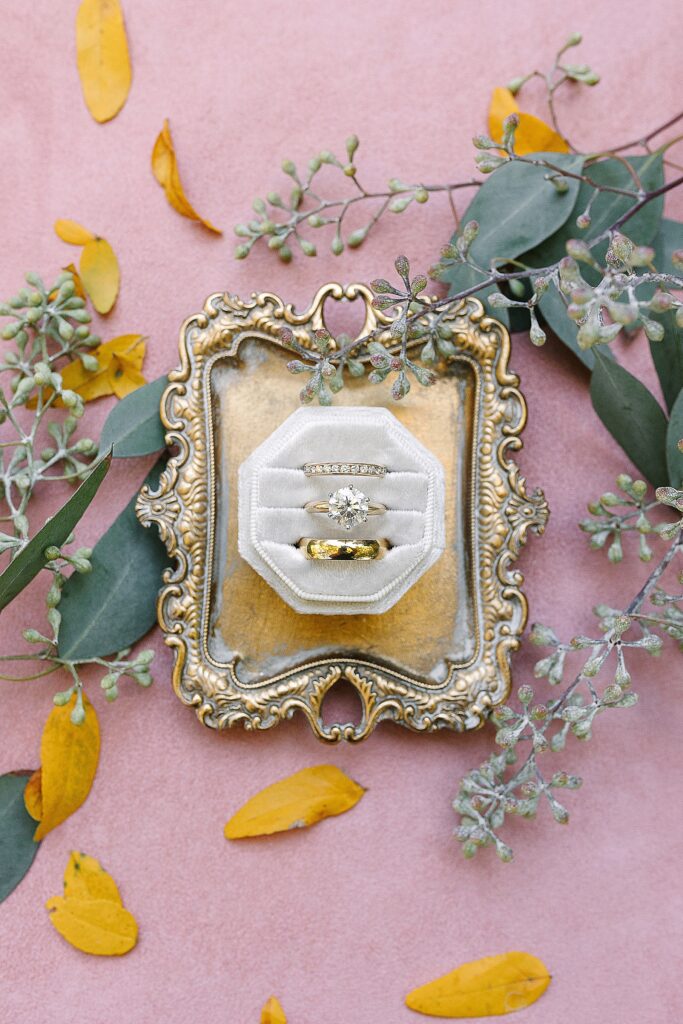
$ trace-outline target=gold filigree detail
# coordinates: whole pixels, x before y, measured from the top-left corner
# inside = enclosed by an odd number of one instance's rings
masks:
[[[455,359],[470,363],[477,383],[473,507],[472,561],[476,564],[477,627],[479,638],[476,656],[465,666],[447,662],[445,675],[436,679],[377,663],[361,652],[297,663],[274,676],[251,683],[242,678],[237,657],[227,664],[217,663],[208,652],[207,594],[210,589],[214,523],[213,444],[209,428],[209,375],[216,358],[236,360],[242,341],[255,338],[281,349],[280,328],[289,326],[302,346],[310,346],[314,330],[324,326],[324,304],[329,299],[361,300],[366,315],[358,336],[379,329],[379,339],[391,350],[397,343],[388,330],[392,317],[373,308],[371,290],[360,283],[346,287],[333,283],[320,288],[308,309],[300,313],[270,292],[254,294],[248,302],[230,293],[215,293],[207,299],[203,311],[185,321],[180,334],[180,368],[171,372],[160,410],[168,443],[174,450],[155,492],[143,488],[136,509],[142,525],[156,524],[169,551],[177,559],[176,569],[168,572],[158,602],[159,622],[176,654],[172,685],[183,702],[194,707],[200,720],[216,730],[240,724],[247,729],[267,729],[301,711],[318,737],[325,741],[362,740],[384,719],[419,732],[447,727],[459,731],[479,727],[491,709],[505,700],[510,688],[509,656],[517,647],[526,620],[527,606],[520,588],[523,577],[514,564],[530,530],[542,533],[549,513],[542,491],[527,492],[524,480],[509,455],[519,449],[527,410],[515,375],[508,369],[509,334],[497,321],[485,316],[481,302],[471,297],[446,317],[454,331]],[[332,687],[342,679],[353,687],[361,704],[361,722],[324,725],[321,705]],[[423,319],[426,325],[434,315],[428,310]]]

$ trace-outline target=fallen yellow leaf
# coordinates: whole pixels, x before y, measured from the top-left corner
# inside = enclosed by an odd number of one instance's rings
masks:
[[[107,900],[123,906],[118,888],[114,879],[110,876],[96,859],[80,852],[72,851],[64,875],[64,896],[69,900],[73,899],[88,900]]]
[[[545,992],[551,980],[547,969],[541,960],[527,953],[514,951],[466,963],[448,974],[412,991],[406,998],[406,1005],[411,1009],[426,1015],[453,1018],[464,1018],[503,1015],[531,1005]]]
[[[341,814],[353,807],[362,797],[365,790],[334,765],[321,765],[302,770],[265,788],[249,800],[227,823],[224,830],[225,838],[234,839],[263,835],[309,826],[327,817]]]
[[[38,768],[30,777],[24,791],[24,801],[26,809],[31,817],[40,822],[43,813],[42,800],[42,769]]]
[[[82,246],[96,237],[90,231],[75,221],[68,219],[58,219],[55,223],[54,228],[58,237],[69,244]]]
[[[77,726],[72,723],[70,717],[76,701],[75,693],[66,705],[53,708],[44,727],[41,744],[41,771],[42,817],[34,835],[34,840],[38,841],[77,810],[87,798],[96,772],[99,756],[100,741],[99,726],[95,710],[84,694],[83,702],[86,713],[84,721]]]
[[[86,369],[78,358],[61,369],[62,385],[64,389],[75,391],[86,401],[113,394],[122,398],[147,382],[141,371],[145,354],[146,344],[143,336],[138,334],[120,336],[95,348],[91,353],[98,361],[99,368],[92,371]],[[36,401],[34,397],[26,404],[30,408],[35,406]],[[61,399],[57,399],[54,405],[63,406]],[[46,388],[45,397],[49,398],[51,391]]]
[[[126,954],[137,942],[137,924],[132,914],[120,905],[108,900],[86,900],[54,897],[46,902],[47,909],[51,911],[50,920],[57,931],[72,945],[78,949],[89,954],[109,956]]]
[[[96,859],[81,853],[71,852],[64,876],[64,896],[56,896],[47,901],[46,908],[51,911],[50,920],[57,931],[73,946],[84,952],[96,955],[122,955],[134,947],[137,941],[138,928],[134,917],[124,907],[115,881],[102,867]]]
[[[162,130],[156,140],[153,150],[151,163],[154,176],[159,183],[164,189],[169,204],[178,212],[189,219],[197,221],[213,232],[222,234],[221,230],[216,227],[196,212],[186,197],[179,175],[176,155],[170,131],[169,120],[165,119]]]
[[[70,263],[62,269],[71,273],[73,277],[75,291],[75,295],[85,301],[87,297],[84,286],[78,271],[73,263]]]
[[[115,253],[110,244],[104,238],[96,237],[88,241],[82,250],[80,262],[80,276],[83,284],[97,312],[103,315],[108,313],[115,303],[119,288],[120,278],[119,264]]]
[[[566,142],[552,127],[533,115],[521,111],[511,92],[506,88],[498,87],[493,90],[488,118],[489,134],[494,141],[501,142],[503,135],[503,120],[513,112],[519,115],[519,124],[515,133],[515,152],[522,156],[537,152],[570,152]]]
[[[72,274],[75,292],[73,293],[80,298],[86,300],[87,296],[79,274],[73,263],[71,263],[61,269]],[[55,287],[48,297],[50,301],[54,300],[58,293],[59,289]]]
[[[131,84],[131,68],[124,20],[119,0],[82,0],[77,14],[76,33],[77,63],[85,102],[93,118],[101,123],[112,119],[125,104]]]
[[[287,1024],[286,1016],[282,1007],[279,1001],[275,996],[271,996],[262,1009],[261,1014],[261,1019],[260,1024]]]

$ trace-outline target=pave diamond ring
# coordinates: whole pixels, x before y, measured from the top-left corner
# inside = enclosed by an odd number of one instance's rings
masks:
[[[370,515],[378,515],[387,512],[387,507],[383,504],[369,499],[365,493],[350,485],[331,493],[328,501],[309,501],[304,506],[305,510],[312,513],[323,513],[341,526],[348,530],[354,526],[364,523]]]
[[[307,463],[302,467],[306,476],[337,475],[355,475],[385,477],[387,471],[386,467],[376,464],[360,462],[336,461],[337,462]]]

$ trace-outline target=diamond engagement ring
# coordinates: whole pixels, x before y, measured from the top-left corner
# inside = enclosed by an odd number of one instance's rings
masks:
[[[389,542],[385,538],[356,540],[351,539],[347,540],[303,537],[297,543],[296,547],[303,551],[306,558],[310,560],[332,560],[367,561],[381,559],[390,548]]]
[[[337,461],[338,462],[306,463],[302,468],[306,476],[337,475],[355,475],[385,477],[387,471],[386,467],[376,464],[359,462]]]
[[[323,513],[347,530],[366,521],[369,515],[378,515],[386,512],[387,508],[384,504],[371,500],[361,491],[350,484],[331,493],[328,501],[309,501],[304,506],[305,510],[312,513]]]

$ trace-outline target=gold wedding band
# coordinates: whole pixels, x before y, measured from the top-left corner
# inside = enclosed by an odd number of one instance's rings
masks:
[[[310,560],[352,560],[357,561],[376,560],[382,558],[389,549],[389,543],[385,538],[373,539],[350,540],[315,538],[304,537],[299,540],[296,546],[304,552],[306,558]]]

